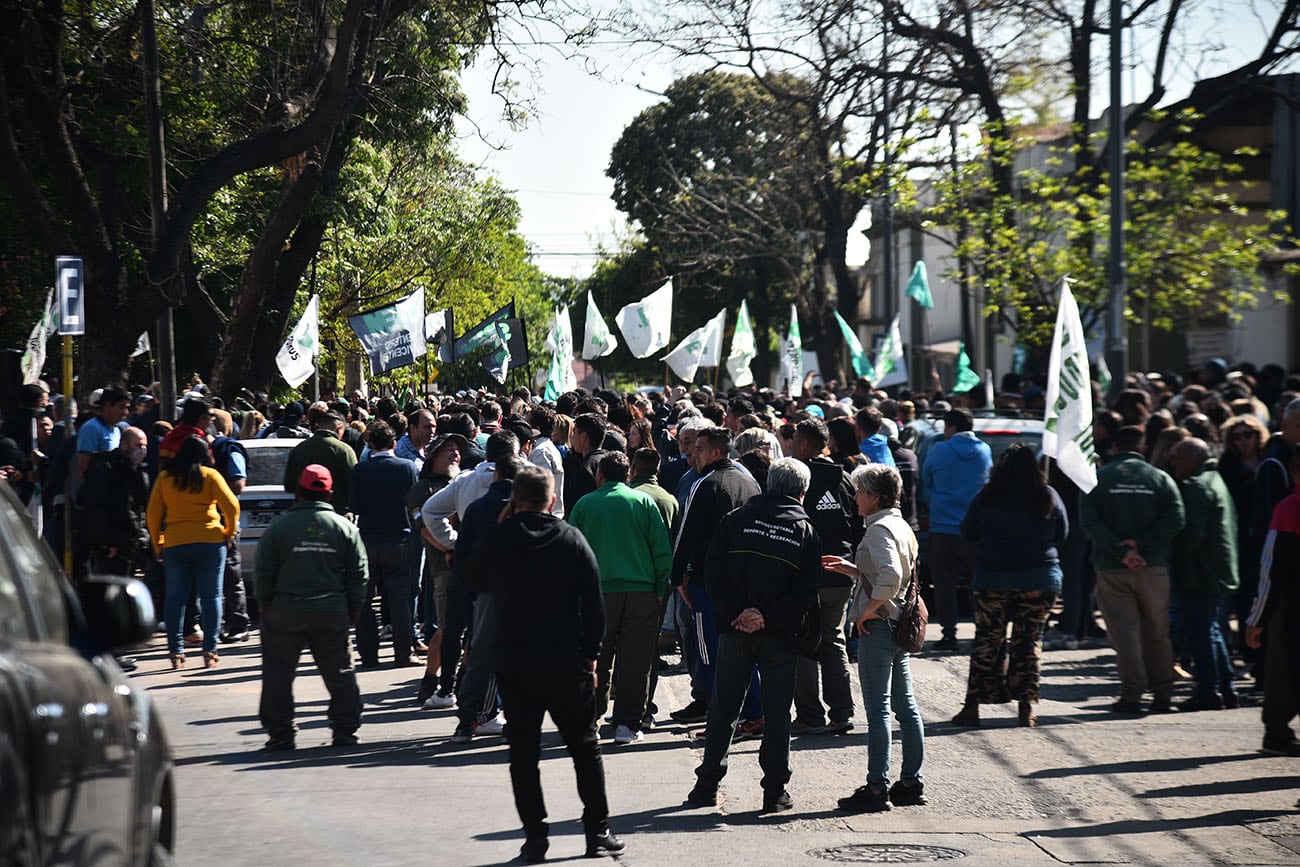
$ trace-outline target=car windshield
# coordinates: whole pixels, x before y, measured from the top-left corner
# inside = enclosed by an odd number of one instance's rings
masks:
[[[248,448],[247,486],[282,486],[285,470],[292,448]]]

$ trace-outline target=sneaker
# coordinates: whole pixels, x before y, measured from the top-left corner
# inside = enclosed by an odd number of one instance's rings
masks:
[[[1233,691],[1228,691],[1223,693],[1221,697],[1222,705],[1224,709],[1236,709],[1241,706],[1241,699],[1237,692]]]
[[[197,647],[202,645],[204,636],[201,630],[197,630],[184,636],[183,641],[186,646]]]
[[[384,625],[381,630],[379,636],[381,640],[384,639],[391,638],[392,632],[391,625]]]
[[[647,711],[643,717],[641,725],[642,731],[646,731],[653,730],[657,724],[657,720],[652,712]]]
[[[791,735],[814,735],[827,733],[829,726],[809,723],[802,720],[795,720],[792,724],[790,729]]]
[[[1271,739],[1266,737],[1263,742],[1260,752],[1267,755],[1295,757],[1300,757],[1300,741],[1292,740],[1287,741]]]
[[[1179,710],[1186,712],[1190,712],[1220,710],[1224,708],[1224,701],[1217,695],[1210,696],[1194,696],[1184,701],[1179,704]]]
[[[332,746],[339,747],[355,746],[359,743],[359,739],[356,734],[348,733],[335,733],[332,739]]]
[[[753,720],[741,721],[737,726],[734,740],[738,740],[757,739],[762,737],[764,725],[763,717]]]
[[[220,643],[228,644],[237,643],[244,643],[249,641],[251,637],[249,631],[245,630],[237,633],[223,633],[219,638]]]
[[[1165,714],[1178,712],[1178,708],[1174,706],[1170,699],[1166,698],[1162,699],[1154,699],[1149,706],[1148,712],[1154,714]]]
[[[932,649],[937,652],[956,652],[958,649],[958,642],[956,636],[946,636],[933,643]]]
[[[839,721],[831,720],[829,724],[825,727],[825,733],[830,734],[845,734],[854,729],[854,725],[850,720]]]
[[[1189,681],[1194,679],[1194,676],[1179,662],[1175,662],[1173,666],[1173,671],[1174,675],[1177,680]]]
[[[506,722],[502,715],[499,712],[497,715],[485,722],[476,724],[473,729],[474,735],[500,735],[504,734]]]
[[[456,704],[456,699],[454,695],[446,695],[436,692],[422,704],[422,709],[428,710],[455,708]]]
[[[670,714],[670,718],[679,723],[699,723],[707,721],[708,709],[708,702],[696,699],[691,702],[684,708]]]
[[[614,737],[614,743],[622,745],[628,745],[641,742],[644,738],[644,734],[639,730],[634,730],[628,726],[624,725],[617,725]]]
[[[841,810],[854,812],[869,813],[889,811],[891,807],[888,793],[884,787],[876,788],[870,785],[862,785],[854,793],[846,797],[838,799],[838,805]]]
[[[291,736],[285,737],[273,737],[267,740],[262,749],[263,751],[268,752],[290,751],[296,748],[295,739]]]
[[[780,812],[792,809],[793,805],[792,799],[787,790],[782,789],[778,793],[774,794],[765,792],[763,797],[762,812]]]
[[[463,744],[470,743],[475,732],[472,724],[463,722],[458,724],[454,732],[450,737],[449,742],[455,744]]]
[[[900,780],[894,783],[889,790],[888,795],[890,802],[895,806],[923,806],[927,804],[927,800],[924,794],[924,783],[919,780],[909,784]]]
[[[686,798],[687,803],[699,807],[709,807],[718,805],[718,790],[716,786],[709,786],[699,781],[695,786],[688,794]]]
[[[1121,699],[1113,703],[1109,709],[1115,713],[1124,714],[1141,715],[1147,711],[1141,702],[1136,700],[1125,700]]]

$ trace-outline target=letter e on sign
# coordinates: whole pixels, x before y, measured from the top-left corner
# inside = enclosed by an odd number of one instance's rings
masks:
[[[79,257],[62,256],[56,258],[56,284],[60,314],[59,335],[74,336],[85,334],[84,299],[83,290],[83,260]]]

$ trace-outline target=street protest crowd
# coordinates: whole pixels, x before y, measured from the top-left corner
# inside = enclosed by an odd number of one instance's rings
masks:
[[[1020,726],[1035,727],[1044,651],[1106,637],[1116,653],[1116,714],[1208,712],[1260,700],[1266,753],[1300,756],[1292,722],[1300,689],[1300,380],[1277,366],[1212,362],[1185,373],[1132,374],[1112,401],[1093,383],[1096,486],[1086,493],[1026,436],[994,454],[978,420],[1042,418],[1043,384],[1009,375],[989,408],[981,392],[877,391],[869,380],[807,387],[796,400],[766,389],[574,390],[545,402],[528,393],[463,392],[398,402],[390,397],[275,403],[247,391],[224,400],[196,381],[177,407],[160,407],[148,390],[105,387],[75,420],[39,385],[27,385],[0,429],[0,468],[56,552],[71,551],[72,580],[91,571],[140,576],[156,594],[172,667],[187,665],[187,647],[198,647],[205,667],[219,667],[221,644],[261,640],[264,679],[259,712],[270,752],[295,748],[292,683],[302,649],[309,648],[331,696],[327,712],[335,745],[356,744],[364,714],[356,669],[412,666],[412,701],[458,715],[455,743],[505,734],[527,862],[546,858],[547,827],[537,766],[542,715],[549,712],[575,763],[589,854],[618,854],[625,846],[610,830],[601,757],[601,727],[616,749],[633,748],[658,724],[704,725],[702,758],[686,800],[704,808],[718,803],[732,741],[759,737],[764,810],[789,810],[790,739],[849,732],[859,709],[869,735],[863,786],[839,800],[844,811],[873,812],[925,804],[925,727],[912,692],[907,637],[924,607],[939,628],[922,653],[969,652],[969,684],[955,726],[979,727],[981,705],[1017,702]],[[282,481],[296,501],[264,531],[247,588],[239,558],[239,494],[247,480],[249,439],[296,439]],[[661,709],[655,695],[665,648],[679,649],[692,683],[689,705]],[[891,711],[901,726],[901,764],[891,762]],[[958,642],[957,623],[973,617],[975,640]],[[857,663],[862,695],[852,695],[849,665]]]

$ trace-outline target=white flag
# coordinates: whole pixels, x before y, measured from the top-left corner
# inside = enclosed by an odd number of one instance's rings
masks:
[[[797,306],[792,302],[790,326],[787,338],[782,347],[779,390],[787,389],[790,397],[800,397],[802,393],[803,377],[803,352],[801,334],[798,318]]]
[[[427,351],[425,305],[425,291],[422,287],[394,305],[397,320],[396,331],[405,330],[409,332],[412,358],[417,359],[425,355]]]
[[[276,362],[282,376],[292,388],[296,388],[312,376],[315,371],[314,359],[319,350],[318,318],[319,314],[319,296],[313,295],[299,321],[282,345],[276,356]]]
[[[25,345],[21,366],[24,384],[33,384],[39,382],[46,360],[46,345],[49,338],[57,328],[57,322],[53,321],[57,314],[57,301],[52,287],[47,294],[47,301],[40,318],[34,326]]]
[[[878,379],[875,384],[878,389],[899,384],[908,384],[908,373],[901,335],[901,314],[897,314],[894,319],[884,341],[881,346],[874,366]]]
[[[571,323],[569,307],[556,309],[553,323],[546,339],[546,348],[553,353],[543,395],[544,400],[555,400],[559,395],[573,390],[578,386],[573,369],[573,347]]]
[[[130,357],[133,358],[146,353],[151,352],[150,336],[147,330],[140,334],[137,344]]]
[[[666,347],[669,341],[672,307],[672,284],[671,279],[657,290],[639,301],[624,306],[615,317],[628,348],[636,358],[645,358]]]
[[[742,299],[733,336],[730,353],[726,361],[726,366],[734,385],[740,387],[752,385],[755,380],[749,366],[757,354],[751,319],[748,313],[746,301]]]
[[[448,363],[453,362],[453,348],[455,336],[452,332],[452,317],[448,308],[428,314],[425,318],[425,329],[426,351],[429,344],[437,345],[437,361]]]
[[[1062,282],[1058,313],[1049,364],[1042,443],[1043,454],[1056,459],[1061,470],[1086,494],[1097,485],[1093,436],[1093,408],[1087,349],[1079,312],[1066,278]]]
[[[584,345],[581,358],[589,360],[605,357],[612,353],[619,345],[617,339],[608,328],[594,300],[592,293],[588,290],[586,312]]]
[[[720,347],[725,318],[725,308],[709,322],[691,332],[665,359],[670,368],[681,378],[687,382],[693,382],[699,366],[717,366],[720,355]],[[713,359],[711,365],[707,359],[711,354]]]

